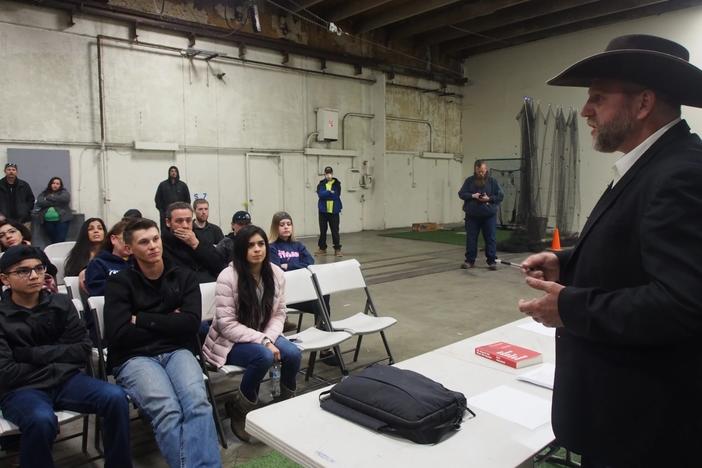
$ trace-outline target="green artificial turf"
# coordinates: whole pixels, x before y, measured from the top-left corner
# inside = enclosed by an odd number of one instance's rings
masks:
[[[301,466],[290,460],[279,453],[274,451],[244,463],[235,465],[235,466],[243,468],[300,468]]]
[[[405,231],[386,233],[380,236],[396,238],[443,243],[464,246],[466,241],[466,237],[462,228],[456,231],[450,230],[427,231],[423,232]],[[496,235],[497,242],[499,243],[509,238],[512,232],[508,230],[498,229]],[[479,246],[483,246],[482,236],[479,236]]]

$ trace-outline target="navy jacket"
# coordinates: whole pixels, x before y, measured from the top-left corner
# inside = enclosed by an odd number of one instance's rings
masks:
[[[503,201],[504,195],[496,180],[488,176],[484,187],[477,187],[475,183],[475,176],[470,176],[464,182],[458,193],[459,197],[464,200],[463,209],[467,217],[488,217],[496,215],[499,204]],[[484,193],[491,199],[487,203],[479,201],[471,197],[473,193]]]
[[[105,284],[108,277],[121,271],[129,267],[129,262],[115,255],[106,250],[101,250],[88,264],[85,276],[85,283],[89,296],[103,296],[105,292]]]
[[[316,190],[319,198],[318,205],[318,209],[320,213],[328,213],[327,201],[332,201],[332,213],[336,214],[340,213],[343,207],[340,196],[341,194],[341,185],[338,179],[332,177],[332,189],[328,191],[326,185],[328,181],[324,178],[319,182]]]
[[[49,389],[63,383],[85,366],[92,346],[86,329],[70,299],[66,295],[41,292],[39,304],[31,310],[17,305],[11,301],[8,290],[0,303],[0,398],[10,391],[21,388]]]
[[[270,261],[278,266],[282,264],[287,264],[288,266],[286,271],[290,271],[305,268],[314,263],[314,258],[303,244],[297,241],[291,242],[279,239],[269,245],[270,251]]]

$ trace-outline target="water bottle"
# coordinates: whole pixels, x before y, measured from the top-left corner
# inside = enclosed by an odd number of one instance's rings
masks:
[[[280,386],[281,370],[281,366],[279,361],[275,361],[270,369],[269,376],[270,374],[270,379],[271,397],[276,398],[280,396],[281,392]]]

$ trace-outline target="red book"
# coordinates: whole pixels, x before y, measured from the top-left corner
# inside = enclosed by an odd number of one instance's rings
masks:
[[[541,353],[505,342],[498,342],[487,345],[481,346],[475,348],[475,354],[514,368],[520,368],[543,362]]]

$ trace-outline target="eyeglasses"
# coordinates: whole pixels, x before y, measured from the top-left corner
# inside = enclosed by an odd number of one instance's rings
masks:
[[[32,268],[25,267],[19,268],[15,270],[6,272],[7,275],[16,274],[19,278],[24,279],[28,279],[31,275],[32,272],[36,273],[38,277],[39,276],[43,275],[47,269],[46,265],[40,264]]]
[[[0,232],[0,239],[2,239],[7,235],[13,235],[19,232],[17,229],[11,228],[3,232]]]

